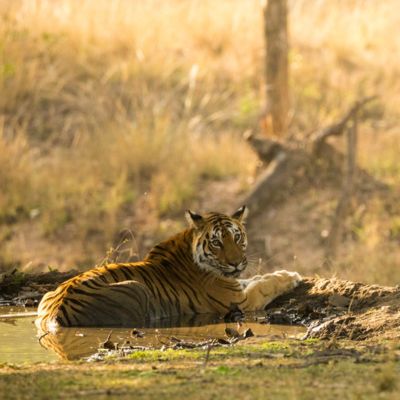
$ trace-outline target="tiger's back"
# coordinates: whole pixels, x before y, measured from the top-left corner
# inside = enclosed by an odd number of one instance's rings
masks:
[[[90,270],[63,283],[55,290],[46,294],[39,305],[38,312],[38,320],[41,326],[53,327],[57,325],[66,326],[91,326],[102,325],[101,320],[110,325],[122,324],[126,320],[146,314],[148,300],[146,290],[135,279],[135,267],[144,263],[137,264],[113,264],[100,267]],[[128,294],[128,290],[118,286],[118,282],[127,282],[126,288],[136,288],[129,291],[130,303],[136,302],[133,307],[127,308],[123,304],[127,302],[123,298],[124,293]]]

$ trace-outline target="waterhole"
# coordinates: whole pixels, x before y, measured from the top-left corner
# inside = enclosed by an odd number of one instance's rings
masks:
[[[267,340],[300,337],[306,330],[302,327],[296,326],[263,324],[257,321],[258,316],[253,314],[247,317],[240,327],[235,323],[226,323],[214,316],[204,315],[178,320],[164,320],[155,322],[150,327],[110,328],[61,328],[54,334],[48,334],[40,338],[34,323],[36,318],[34,309],[26,309],[22,307],[0,307],[0,363],[21,363],[44,362],[63,360],[74,360],[84,358],[96,353],[99,348],[108,339],[108,345],[120,346],[127,342],[132,346],[138,346],[159,348],[171,340],[198,341],[226,338],[226,328],[231,328],[241,333],[250,328],[254,335]]]

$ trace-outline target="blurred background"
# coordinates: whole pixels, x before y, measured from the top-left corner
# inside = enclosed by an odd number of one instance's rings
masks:
[[[167,1],[91,0],[0,0],[0,273],[17,267],[22,271],[86,269],[111,257],[115,248],[129,249],[129,259],[142,258],[152,245],[185,227],[184,210],[232,212],[246,198],[265,167],[245,137],[265,134],[262,121],[265,110],[265,18],[259,0],[171,0]],[[248,222],[250,249],[248,274],[285,268],[301,272],[391,285],[400,284],[400,143],[399,130],[400,102],[400,3],[396,0],[289,0],[288,5],[288,38],[289,92],[288,133],[283,142],[300,149],[312,133],[340,119],[353,103],[364,96],[377,95],[378,99],[364,108],[359,120],[357,164],[373,183],[357,186],[351,200],[351,211],[345,218],[335,259],[327,264],[324,247],[341,191],[341,175],[331,181],[324,179],[307,180],[300,190],[284,191],[287,195],[262,207]],[[344,137],[330,138],[330,143],[340,152],[344,152]]]

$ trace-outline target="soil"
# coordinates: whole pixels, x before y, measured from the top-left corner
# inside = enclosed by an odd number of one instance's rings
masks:
[[[305,338],[316,338],[332,340],[343,339],[359,340],[372,339],[400,339],[400,288],[374,285],[368,285],[335,279],[311,278],[306,278],[296,289],[278,298],[267,307],[267,313],[266,322],[285,323],[300,323],[306,325],[308,329]]]

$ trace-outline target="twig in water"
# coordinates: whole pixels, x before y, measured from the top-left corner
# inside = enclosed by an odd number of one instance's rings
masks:
[[[41,341],[42,341],[42,339],[48,335],[49,333],[50,335],[50,331],[47,331],[38,338],[38,341],[41,346],[42,347],[46,349],[47,351],[47,348],[43,345]]]
[[[110,350],[114,350],[115,349],[115,345],[110,341],[111,336],[113,331],[111,330],[108,335],[105,341],[101,343],[100,342],[100,347],[106,349]]]

